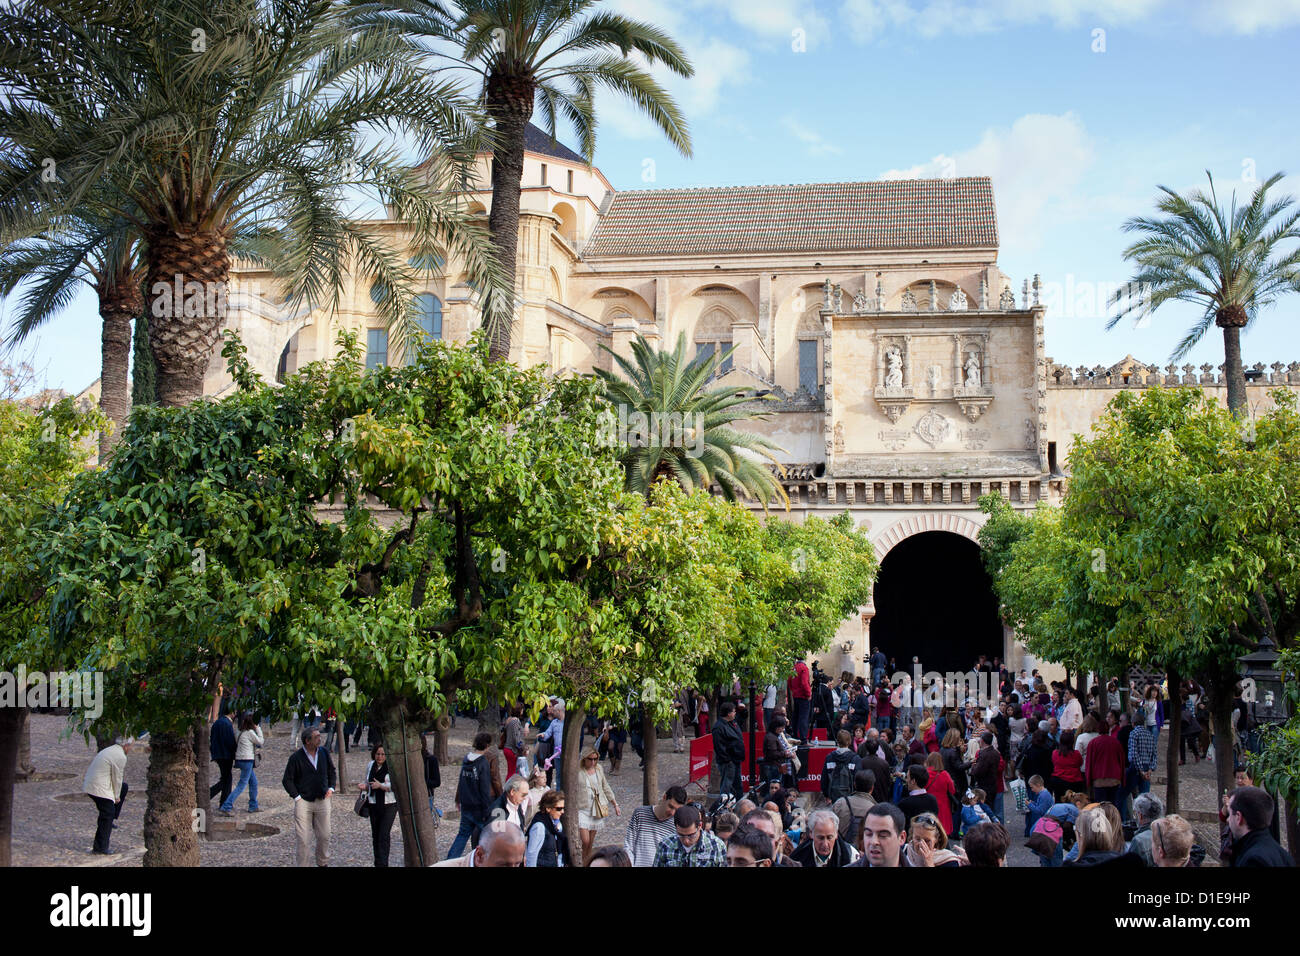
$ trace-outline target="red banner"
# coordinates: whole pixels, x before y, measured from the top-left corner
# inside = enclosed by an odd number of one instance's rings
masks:
[[[799,755],[803,765],[797,782],[799,792],[819,792],[821,784],[821,776],[827,756],[834,748],[828,746],[799,748]],[[689,740],[689,782],[705,780],[710,776],[713,760],[712,734]],[[749,772],[749,733],[745,732],[742,737],[746,753],[741,768],[741,785],[747,792],[753,785]],[[761,754],[762,738],[755,734],[755,744]]]

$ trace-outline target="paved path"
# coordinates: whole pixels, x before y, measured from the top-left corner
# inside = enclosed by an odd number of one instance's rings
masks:
[[[111,843],[117,855],[107,858],[90,854],[97,812],[89,799],[81,793],[81,782],[94,751],[79,738],[65,738],[66,720],[49,714],[32,716],[32,754],[43,779],[15,786],[13,858],[16,866],[140,866],[144,851],[142,833],[148,753],[137,749],[128,758],[127,781],[131,791]],[[279,783],[290,749],[287,723],[275,726],[259,769],[261,814],[246,814],[247,795],[242,795],[232,825],[249,824],[279,828],[275,835],[201,843],[201,866],[293,866],[292,802]],[[348,786],[333,799],[331,863],[338,866],[371,866],[373,861],[369,823],[351,813],[357,783],[369,757],[363,749],[347,754]],[[1197,828],[1198,840],[1210,852],[1205,865],[1217,865],[1218,831],[1213,769],[1207,761],[1182,767],[1182,799],[1184,811]],[[448,816],[438,829],[438,854],[444,855],[457,833],[453,800],[457,770],[475,729],[473,719],[461,719],[449,735],[451,765],[442,769],[443,783],[434,801]],[[622,844],[627,814],[640,803],[642,780],[635,755],[628,747],[621,774],[610,778],[624,815],[610,817],[596,845]],[[671,739],[659,741],[660,787],[686,782],[687,756],[673,753]],[[1023,815],[1017,813],[1008,793],[1006,811],[1013,842],[1008,861],[1011,866],[1037,866],[1037,858],[1023,846]],[[393,825],[391,862],[401,865],[402,849],[400,826]],[[688,788],[694,797],[703,794],[697,785]],[[1164,782],[1163,764],[1157,780]],[[48,779],[66,773],[64,779]]]

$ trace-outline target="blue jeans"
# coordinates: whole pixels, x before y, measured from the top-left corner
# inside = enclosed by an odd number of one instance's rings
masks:
[[[892,724],[892,715],[877,716],[878,725],[878,729],[882,730],[891,728]]]
[[[741,786],[741,764],[732,762],[718,761],[720,777],[719,783],[720,795],[731,794],[738,799],[744,796]]]
[[[259,810],[258,801],[258,783],[255,772],[255,760],[235,760],[235,767],[240,771],[240,777],[238,782],[228,798],[221,804],[221,809],[225,811],[231,811],[238,797],[247,785],[249,793],[249,811]]]
[[[447,854],[447,859],[456,859],[462,856],[467,843],[476,840],[485,823],[472,815],[467,813],[462,810],[458,833]]]
[[[1005,818],[1003,802],[1004,793],[998,793],[993,796],[992,805],[993,811],[999,822],[1005,824]]]
[[[1045,867],[1062,867],[1064,854],[1061,848],[1061,843],[1056,843],[1053,855],[1049,857],[1039,854],[1035,854],[1039,856],[1040,866]]]

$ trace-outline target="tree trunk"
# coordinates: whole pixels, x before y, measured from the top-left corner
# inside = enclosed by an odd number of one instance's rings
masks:
[[[1212,740],[1215,751],[1216,789],[1216,805],[1219,796],[1226,790],[1231,791],[1235,784],[1235,772],[1234,735],[1231,728],[1231,720],[1233,708],[1233,692],[1237,678],[1235,671],[1218,675],[1218,679],[1209,683],[1211,698],[1211,712],[1213,723],[1213,733]]]
[[[450,760],[449,753],[449,738],[448,729],[441,725],[441,722],[435,731],[434,754],[438,762],[440,768],[446,768]]]
[[[403,841],[404,862],[407,867],[427,867],[438,861],[436,837],[424,774],[424,763],[420,735],[420,723],[405,697],[383,700],[375,710],[384,743]]]
[[[131,408],[157,404],[157,371],[149,341],[149,326],[146,309],[142,308],[135,316],[133,329],[131,382]]]
[[[488,111],[494,122],[496,141],[491,170],[492,204],[489,216],[489,229],[496,256],[507,281],[513,299],[517,281],[517,251],[521,185],[523,176],[525,131],[532,113],[534,89],[532,83],[493,72],[488,78]],[[490,329],[490,360],[509,361],[515,312],[512,301],[510,310],[498,310],[499,317],[505,311],[505,316]]]
[[[657,728],[649,708],[644,708],[642,724],[644,759],[642,804],[647,805],[655,805],[661,796],[658,779],[657,754],[658,745]]]
[[[563,828],[568,841],[569,857],[572,866],[581,866],[583,862],[578,823],[576,795],[577,787],[586,784],[579,780],[580,768],[580,739],[582,727],[586,714],[585,708],[575,704],[566,712],[561,747],[561,778],[566,797],[563,819]]]
[[[0,707],[0,867],[10,867],[12,863],[12,832],[14,788],[18,763],[19,741],[21,730],[26,722],[27,708],[9,707]]]
[[[209,807],[211,800],[210,792],[211,788],[210,726],[205,715],[197,720],[194,726],[192,746],[195,764],[194,769],[195,806],[206,811]],[[203,839],[207,839],[207,827],[203,832]]]
[[[1300,856],[1300,810],[1294,805],[1288,805],[1285,820],[1285,825],[1287,840],[1287,847],[1293,858]]]
[[[31,714],[29,709],[22,707],[22,714],[21,727],[18,740],[17,773],[20,778],[25,780],[37,771],[31,757],[31,736],[30,732]]]
[[[164,732],[152,734],[147,789],[147,803],[143,831],[145,846],[144,867],[197,867],[200,861],[195,814],[195,780],[194,757],[190,734]],[[201,818],[206,826],[206,803]]]
[[[477,717],[478,732],[486,732],[492,735],[493,741],[493,746],[497,746],[500,737],[501,725],[499,703],[496,698],[492,697],[479,709]]]
[[[102,321],[101,356],[100,408],[111,423],[111,428],[99,434],[99,463],[104,464],[120,437],[130,412],[130,400],[129,369],[132,341],[131,323],[144,307],[139,288],[131,285],[128,277],[125,289],[114,285],[99,290],[99,308]]]
[[[147,236],[148,266],[146,289],[148,294],[150,347],[156,361],[158,399],[162,405],[172,407],[187,405],[202,396],[205,375],[226,313],[226,294],[230,265],[225,233],[195,229],[182,233],[164,228],[151,231]]]
[[[1240,342],[1240,328],[1234,327],[1223,328],[1225,358],[1224,369],[1224,376],[1227,386],[1227,402],[1229,410],[1239,417],[1243,417],[1247,411],[1246,382],[1242,362]]]
[[[1177,813],[1179,808],[1179,748],[1181,737],[1181,712],[1182,708],[1181,689],[1181,679],[1177,670],[1171,668],[1166,671],[1169,694],[1168,705],[1165,710],[1165,719],[1168,730],[1167,738],[1166,771],[1167,788],[1166,797],[1166,812],[1170,814]]]

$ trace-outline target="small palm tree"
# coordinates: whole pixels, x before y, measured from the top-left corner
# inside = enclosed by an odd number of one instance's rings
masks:
[[[1114,293],[1110,302],[1120,308],[1107,325],[1108,330],[1127,315],[1145,316],[1167,301],[1189,301],[1205,311],[1171,355],[1171,362],[1182,358],[1202,339],[1213,323],[1223,331],[1228,408],[1238,414],[1246,409],[1245,379],[1240,347],[1240,331],[1257,318],[1258,312],[1286,293],[1300,291],[1300,247],[1284,252],[1278,246],[1287,240],[1300,239],[1300,210],[1293,210],[1294,196],[1269,201],[1268,190],[1284,177],[1280,171],[1256,188],[1248,205],[1237,207],[1235,191],[1227,212],[1220,206],[1209,171],[1210,195],[1197,189],[1185,197],[1162,185],[1157,208],[1164,218],[1136,217],[1123,224],[1125,231],[1144,234],[1123,253],[1139,267],[1128,288]]]
[[[634,58],[634,54],[650,65],[660,63],[681,76],[693,76],[693,68],[682,48],[666,33],[655,26],[606,11],[591,12],[597,0],[459,0],[454,4],[430,0],[390,0],[374,4],[366,0],[355,0],[364,22],[396,27],[410,35],[434,40],[431,51],[441,53],[440,41],[457,45],[459,64],[482,76],[482,101],[493,124],[492,203],[488,222],[497,258],[511,283],[515,280],[520,199],[526,129],[535,109],[540,110],[542,127],[555,138],[557,116],[562,115],[577,132],[581,152],[589,163],[594,158],[596,125],[594,94],[599,87],[631,100],[656,123],[680,153],[691,155],[689,128],[673,99]],[[498,324],[493,331],[490,348],[493,359],[507,359],[511,341],[510,325]]]
[[[334,0],[163,0],[143,6],[128,0],[18,0],[0,14],[0,144],[0,245],[22,233],[33,208],[45,208],[52,225],[87,213],[122,220],[144,239],[150,342],[157,365],[159,402],[176,406],[198,398],[223,315],[236,235],[258,235],[249,248],[283,277],[292,307],[334,305],[354,272],[380,283],[379,313],[395,328],[397,345],[418,328],[412,316],[408,251],[376,237],[354,215],[361,200],[379,200],[403,225],[418,256],[442,248],[462,258],[472,281],[494,292],[504,287],[486,232],[460,208],[459,196],[476,153],[478,121],[456,84],[436,79],[420,67],[421,50],[391,29],[361,29]],[[404,135],[428,160],[416,169],[378,135]],[[105,182],[129,204],[124,209],[100,205],[97,187]]]
[[[102,464],[119,438],[131,406],[129,370],[132,347],[132,325],[144,312],[143,284],[145,267],[138,235],[115,221],[80,219],[66,223],[56,231],[44,231],[12,242],[0,250],[0,295],[9,296],[21,285],[24,289],[10,333],[4,339],[9,348],[17,345],[68,306],[79,285],[86,284],[95,291],[102,323],[101,346],[100,407],[113,426],[99,435],[99,459]],[[36,215],[34,224],[44,219]]]
[[[780,498],[788,511],[789,499],[773,471],[758,458],[766,458],[784,476],[776,454],[784,450],[759,434],[733,429],[732,422],[767,418],[752,407],[741,407],[757,398],[752,392],[725,387],[705,388],[723,362],[736,350],[687,358],[687,339],[682,333],[673,351],[656,350],[639,334],[632,345],[633,362],[611,352],[625,378],[600,369],[596,373],[604,383],[604,396],[613,408],[607,411],[607,438],[618,447],[629,490],[646,496],[657,479],[676,480],[686,491],[717,485],[728,499],[735,500],[738,493],[759,499],[765,507],[774,496]]]

